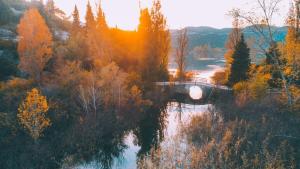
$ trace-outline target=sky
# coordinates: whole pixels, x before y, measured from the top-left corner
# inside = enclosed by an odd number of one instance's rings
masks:
[[[230,16],[227,15],[230,10],[234,8],[239,8],[247,10],[254,6],[254,0],[161,0],[162,4],[162,10],[167,19],[167,23],[170,29],[179,29],[188,26],[207,26],[219,28],[231,27],[232,20]],[[135,30],[139,21],[139,5],[143,8],[147,7],[151,7],[152,0],[140,0],[141,4],[138,0],[101,0],[102,7],[107,19],[109,26],[121,28],[127,30]],[[71,14],[74,8],[75,4],[78,6],[82,21],[84,17],[86,9],[87,0],[55,0],[57,6],[61,9],[65,11],[67,15]],[[281,10],[279,11],[280,15],[275,18],[275,24],[279,26],[283,25],[289,6],[291,0],[283,0],[280,4]],[[94,6],[101,1],[99,0],[90,0],[92,6]]]

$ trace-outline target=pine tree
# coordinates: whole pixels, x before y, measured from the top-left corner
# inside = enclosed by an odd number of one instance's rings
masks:
[[[232,62],[230,74],[229,79],[229,85],[233,86],[235,84],[241,81],[244,81],[249,79],[250,64],[251,64],[250,56],[249,52],[250,52],[249,48],[248,48],[244,38],[244,37],[243,33],[240,40],[236,46],[234,52],[232,56],[233,60]]]
[[[42,73],[47,63],[50,59],[52,55],[52,36],[46,24],[44,19],[36,8],[33,8],[26,11],[24,15],[20,21],[17,31],[20,37],[21,37],[18,44],[18,51],[20,59],[19,68],[24,72],[30,75],[35,81],[35,82],[40,83]]]
[[[98,7],[97,13],[96,24],[97,30],[102,31],[106,31],[104,30],[108,29],[108,27],[106,21],[105,15],[101,7],[101,3]]]
[[[71,33],[67,42],[67,46],[68,50],[66,58],[70,59],[71,60],[75,60],[80,62],[86,58],[87,50],[86,43],[85,45],[86,38],[82,29],[80,22],[79,12],[77,7],[75,4],[74,10],[72,14],[73,18],[72,28],[71,29]]]
[[[233,20],[232,24],[233,28],[230,33],[227,40],[226,45],[226,53],[224,54],[225,62],[226,60],[225,67],[226,76],[225,78],[227,82],[230,74],[231,66],[233,60],[232,56],[234,52],[234,50],[239,41],[240,41],[241,35],[240,21],[237,15],[233,13]]]
[[[79,12],[77,7],[76,4],[74,10],[72,14],[73,18],[72,29],[72,33],[77,32],[79,31],[81,27],[80,25]]]
[[[96,58],[99,57],[99,47],[97,39],[96,23],[95,18],[93,14],[92,8],[90,4],[90,1],[88,1],[87,6],[87,10],[85,18],[86,22],[85,31],[85,44],[87,48],[87,55],[83,60],[83,65],[84,69],[89,70],[93,69],[94,65],[94,63],[93,63]]]
[[[86,30],[87,32],[95,28],[95,19],[93,13],[92,8],[89,1],[88,0],[87,8],[86,17],[85,15],[86,25]]]

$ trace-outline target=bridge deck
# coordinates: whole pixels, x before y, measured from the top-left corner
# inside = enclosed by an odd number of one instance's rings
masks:
[[[180,82],[176,81],[178,82],[156,82],[155,84],[159,86],[178,86],[182,85],[193,86],[202,86],[211,88],[215,88],[223,90],[232,90],[232,89],[227,87],[227,86],[218,85],[214,85],[209,83],[196,81],[192,82],[193,81]]]

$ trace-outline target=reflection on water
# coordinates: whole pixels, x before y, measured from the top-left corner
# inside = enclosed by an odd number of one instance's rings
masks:
[[[192,116],[205,112],[210,105],[196,105],[180,104],[176,102],[169,102],[168,98],[161,93],[153,92],[152,105],[144,111],[136,110],[131,114],[120,114],[123,112],[112,111],[100,113],[98,116],[87,116],[83,119],[62,117],[55,125],[54,123],[51,130],[45,131],[45,135],[37,142],[32,142],[31,138],[22,131],[16,131],[10,127],[6,131],[1,128],[0,136],[7,139],[0,140],[0,168],[11,169],[19,168],[56,169],[97,169],[99,168],[132,169],[136,168],[136,160],[148,154],[151,149],[156,148],[163,148],[172,141],[172,137],[180,132],[182,125],[188,123]],[[206,75],[213,74],[212,68]],[[199,77],[204,75],[200,73]]]
[[[186,124],[190,121],[191,117],[196,115],[200,115],[208,110],[212,105],[195,105],[183,104],[175,102],[171,102],[167,104],[166,112],[165,127],[163,131],[164,135],[164,139],[159,141],[157,146],[164,148],[164,146],[167,146],[174,136],[179,135],[182,126]],[[138,156],[141,151],[141,146],[138,147],[136,137],[132,132],[125,137],[125,142],[128,147],[124,152],[123,156],[115,160],[116,161],[112,168],[117,169],[133,169],[137,167],[136,163]],[[96,168],[94,163],[89,164],[91,165],[80,166],[78,169],[92,169]],[[142,134],[148,135],[147,130]]]
[[[128,148],[124,150],[123,155],[115,159],[112,168],[117,169],[132,169],[137,168],[137,160],[142,156],[148,153],[154,147],[163,149],[168,147],[168,145],[172,143],[174,137],[180,135],[181,129],[184,125],[188,124],[192,116],[199,115],[208,111],[209,107],[214,106],[209,104],[203,105],[196,105],[184,104],[176,102],[169,102],[166,106],[158,107],[153,107],[148,113],[144,119],[140,123],[138,128],[131,132],[127,134],[124,138],[124,142]],[[216,71],[220,71],[222,68],[218,66],[211,65],[209,70],[196,71],[195,81],[205,78],[210,83],[210,78]],[[198,99],[202,97],[202,91],[195,86],[191,88],[190,93],[191,97]],[[92,169],[97,168],[93,162],[88,165],[80,165],[77,169]]]

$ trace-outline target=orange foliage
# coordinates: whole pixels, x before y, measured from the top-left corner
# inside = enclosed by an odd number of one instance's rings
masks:
[[[20,61],[19,68],[23,71],[27,73],[35,80],[39,82],[41,77],[40,77],[43,70],[46,64],[51,57],[52,53],[52,37],[50,32],[43,18],[40,14],[38,10],[33,8],[25,12],[24,16],[22,18],[18,27],[17,31],[20,37],[18,48],[18,52],[20,57]]]
[[[28,91],[27,96],[26,98],[20,105],[18,109],[19,113],[17,115],[21,125],[25,126],[24,127],[35,140],[39,138],[46,127],[50,126],[50,120],[47,118],[45,116],[49,108],[47,102],[46,97],[40,95],[39,91],[35,88],[33,88],[29,93]]]

